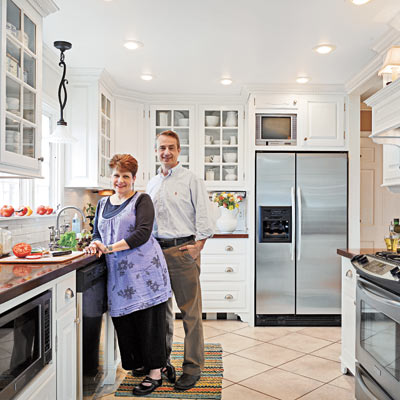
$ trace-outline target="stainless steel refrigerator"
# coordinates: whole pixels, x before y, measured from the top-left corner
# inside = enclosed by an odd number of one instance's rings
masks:
[[[337,248],[347,247],[347,216],[348,166],[347,153],[304,153],[296,152],[268,153],[256,152],[256,246],[255,250],[256,268],[256,325],[306,324],[311,325],[335,325],[340,323],[341,303],[341,271],[340,258],[336,253]]]

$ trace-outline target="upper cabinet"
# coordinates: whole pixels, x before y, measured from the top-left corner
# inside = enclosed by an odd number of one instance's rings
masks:
[[[66,118],[75,142],[66,146],[65,155],[65,187],[109,188],[111,184],[111,172],[108,164],[114,152],[114,99],[110,92],[102,81],[101,74],[94,74],[90,75],[74,70],[69,75],[68,98]]]
[[[345,144],[345,135],[344,114],[345,108],[343,95],[308,95],[302,97],[301,104],[301,119],[304,125],[298,138],[298,145],[306,147],[318,146],[319,147],[343,147]]]
[[[206,186],[212,188],[215,186],[221,187],[221,184],[229,184],[229,187],[236,187],[243,183],[243,162],[242,158],[243,150],[243,106],[201,106],[199,112],[199,129],[200,133],[199,158],[200,156],[199,164],[200,176],[205,180]]]
[[[184,168],[195,170],[195,164],[194,127],[194,107],[188,106],[150,106],[150,132],[149,151],[151,156],[150,167],[150,177],[155,175],[161,165],[157,157],[156,148],[156,141],[157,135],[166,130],[171,130],[175,132],[179,135],[181,151],[178,159]]]
[[[2,65],[0,77],[0,117],[1,124],[0,157],[0,171],[35,177],[40,176],[41,164],[40,144],[41,140],[41,84],[42,62],[42,15],[32,7],[31,2],[14,0],[2,0],[1,5],[1,37],[0,46]]]

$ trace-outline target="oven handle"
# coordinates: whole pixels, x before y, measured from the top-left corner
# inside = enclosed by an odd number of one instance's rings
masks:
[[[293,187],[291,187],[291,197],[292,215],[291,228],[292,232],[292,236],[291,241],[292,239],[291,246],[291,260],[294,261],[295,247],[295,225],[296,227],[295,218],[295,188]]]
[[[400,307],[400,301],[397,301],[393,299],[386,299],[388,298],[382,296],[380,292],[378,287],[369,283],[369,282],[360,277],[358,279],[358,285],[363,292],[373,300],[384,304],[391,307]]]
[[[382,390],[377,387],[376,386],[376,385],[367,374],[362,371],[359,367],[356,367],[356,375],[357,381],[364,393],[367,395],[371,394],[372,397],[369,397],[371,400],[376,399],[376,396],[379,395],[379,399],[382,400],[390,400],[392,399],[385,394]],[[379,393],[372,393],[371,391],[366,384],[364,380],[365,378],[376,388]]]

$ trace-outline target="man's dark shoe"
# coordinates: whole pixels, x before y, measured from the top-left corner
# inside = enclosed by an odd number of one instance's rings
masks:
[[[133,369],[132,372],[132,376],[137,377],[145,376],[149,373],[149,369],[144,367],[138,367],[140,368]]]
[[[176,373],[175,368],[168,360],[166,365],[161,371],[167,378],[170,383],[175,383],[176,379]]]
[[[197,382],[200,378],[200,375],[191,375],[184,373],[183,373],[177,381],[174,386],[175,389],[180,390],[187,390],[195,386]]]

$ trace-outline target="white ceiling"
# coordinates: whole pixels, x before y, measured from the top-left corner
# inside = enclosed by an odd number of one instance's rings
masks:
[[[151,93],[239,94],[244,84],[295,84],[296,76],[304,74],[310,76],[312,84],[344,84],[360,71],[377,54],[370,49],[388,29],[387,23],[400,11],[400,0],[374,0],[363,6],[355,6],[348,0],[129,0],[56,0],[61,10],[47,17],[44,22],[44,40],[51,48],[54,40],[66,40],[72,42],[73,48],[65,54],[67,66],[105,68],[119,87],[127,89]],[[337,49],[331,55],[322,56],[315,53],[312,48],[323,41],[336,45]],[[126,39],[138,40],[144,43],[144,47],[130,52],[122,46]],[[234,83],[230,86],[223,86],[218,82],[222,76],[232,77]],[[153,73],[156,78],[148,83],[140,79],[141,73]]]

